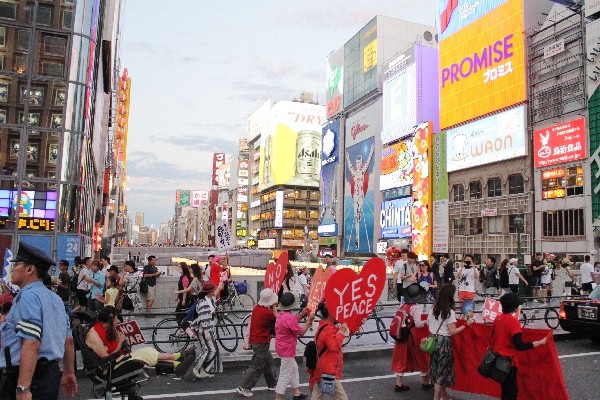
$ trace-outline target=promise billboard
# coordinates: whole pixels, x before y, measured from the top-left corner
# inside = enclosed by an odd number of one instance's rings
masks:
[[[508,0],[448,37],[440,43],[440,127],[444,129],[513,105],[526,101],[526,76],[524,30],[523,0]],[[464,2],[458,1],[458,5],[454,12],[458,12]]]

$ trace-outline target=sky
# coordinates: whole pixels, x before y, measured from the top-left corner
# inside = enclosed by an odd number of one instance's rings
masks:
[[[132,80],[127,152],[127,183],[126,202],[131,220],[139,210],[145,214],[145,225],[159,228],[160,223],[174,215],[176,189],[209,190],[213,152],[226,152],[228,157],[238,153],[238,138],[246,136],[245,127],[248,116],[256,107],[270,97],[275,101],[290,100],[304,90],[315,93],[322,105],[325,99],[326,58],[333,51],[337,50],[377,14],[435,26],[435,0],[306,0],[300,1],[278,0],[124,0],[120,49],[120,66],[127,69]]]

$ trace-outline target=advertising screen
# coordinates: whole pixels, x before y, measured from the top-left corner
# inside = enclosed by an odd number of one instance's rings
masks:
[[[431,161],[430,157],[431,153],[430,149],[432,132],[430,122],[419,124],[414,136],[415,152],[413,175],[414,180],[412,198],[413,198],[412,213],[412,239],[411,248],[418,256],[427,258],[431,253],[431,232],[432,228],[431,219],[431,210],[432,206],[431,191]]]
[[[375,102],[361,110],[348,116],[345,123],[345,147],[348,148],[362,141],[381,134],[382,121],[381,117],[382,107],[382,101],[381,98]]]
[[[585,158],[587,153],[586,138],[585,117],[575,120],[534,131],[533,137],[534,153],[534,164],[535,168],[539,168],[581,160]]]
[[[212,186],[219,185],[218,176],[218,171],[221,165],[225,163],[225,153],[213,153],[213,160],[212,181]]]
[[[446,153],[447,149],[446,140],[446,132],[441,132],[434,135],[432,147],[432,190],[433,210],[432,221],[433,225],[432,234],[432,251],[435,253],[449,253],[449,200],[448,185],[447,160]]]
[[[366,95],[378,89],[377,46],[377,16],[369,22],[344,45],[343,80],[343,107],[345,108]]]
[[[54,220],[56,216],[57,200],[57,191],[31,191],[27,190],[21,191],[21,196],[19,202],[17,190],[0,190],[0,217],[18,216],[28,218],[32,217],[45,219]]]
[[[411,237],[412,235],[411,215],[412,211],[412,197],[406,197],[404,198],[382,202],[380,219],[381,233],[381,238],[398,238]]]
[[[413,183],[414,145],[412,138],[410,138],[383,148],[381,162],[380,190],[385,190],[410,185]]]
[[[342,98],[343,94],[343,73],[344,51],[343,47],[333,52],[328,56],[327,61],[328,66],[327,71],[326,105],[326,116],[329,118],[343,110],[343,102]]]
[[[437,0],[438,6],[439,25],[440,29],[439,38],[441,42],[455,33],[501,5],[507,2],[507,0]]]
[[[374,235],[374,212],[375,208],[374,197],[375,178],[373,173],[374,167],[375,137],[371,137],[346,149],[346,157],[344,191],[344,248],[346,253],[371,253],[375,250]]]
[[[302,186],[318,187],[319,183],[321,166],[322,126],[326,121],[325,116],[325,106],[287,101],[281,101],[272,108],[272,119],[265,135],[261,135],[261,140],[259,174],[259,191],[273,186],[284,184]]]
[[[519,106],[509,110],[447,131],[447,171],[450,172],[523,156],[526,154],[526,139],[525,106]]]
[[[338,118],[323,127],[322,132],[321,177],[321,184],[320,188],[321,196],[321,203],[319,207],[319,214],[318,235],[325,236],[337,235],[337,218],[336,214],[338,194],[339,158],[339,147],[340,119]]]
[[[416,76],[417,66],[415,62],[400,73],[383,84],[383,120],[382,143],[386,143],[412,133],[417,122]]]
[[[467,26],[440,42],[440,104],[441,110],[440,127],[444,129],[507,107],[526,101],[526,76],[523,11],[522,0],[508,0],[474,21]],[[455,17],[458,7],[452,14],[452,21]]]

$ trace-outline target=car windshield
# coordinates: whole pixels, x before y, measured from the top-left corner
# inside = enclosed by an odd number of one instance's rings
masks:
[[[595,289],[589,294],[589,298],[592,299],[600,300],[600,285],[597,285]]]

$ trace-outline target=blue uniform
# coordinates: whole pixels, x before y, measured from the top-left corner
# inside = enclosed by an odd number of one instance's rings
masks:
[[[0,325],[1,337],[1,347],[10,347],[11,362],[14,367],[19,365],[23,339],[40,340],[38,359],[44,358],[50,361],[61,360],[64,355],[65,343],[67,336],[71,336],[71,331],[63,303],[59,296],[46,288],[40,280],[26,285],[17,295],[13,301],[13,305],[4,323]],[[3,353],[0,357],[0,368],[6,368],[6,361]]]

